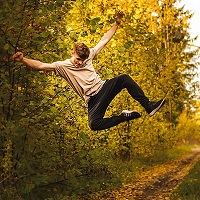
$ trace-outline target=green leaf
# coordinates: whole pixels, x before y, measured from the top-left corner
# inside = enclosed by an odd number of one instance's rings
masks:
[[[104,27],[104,23],[101,23],[97,26],[101,29]]]
[[[58,108],[52,107],[51,106],[50,110],[52,113],[57,114],[60,112],[56,109]]]
[[[95,19],[91,20],[91,25],[95,25],[99,22],[101,18],[100,17],[96,17],[98,18],[93,18]]]
[[[125,43],[124,46],[127,50],[128,49],[132,46],[133,42],[131,41],[129,41]]]
[[[92,28],[90,31],[91,33],[95,33],[96,32],[96,28]]]
[[[25,111],[24,113],[21,113],[21,116],[26,116],[26,115]]]
[[[9,44],[5,44],[4,46],[4,50],[8,50],[9,48]]]
[[[90,139],[90,137],[86,134],[83,132],[82,132],[79,134],[81,138],[82,138],[84,142],[88,142]]]

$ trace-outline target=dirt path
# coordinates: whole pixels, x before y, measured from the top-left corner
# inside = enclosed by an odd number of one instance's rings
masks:
[[[188,174],[189,170],[193,167],[198,160],[200,160],[200,149],[194,149],[190,154],[183,157],[175,161],[165,164],[159,165],[150,170],[144,172],[137,176],[137,182],[122,186],[120,190],[116,191],[112,191],[112,193],[108,195],[109,196],[101,199],[102,200],[113,200],[117,199],[122,200],[160,200],[170,200],[170,194],[181,182],[184,176]]]

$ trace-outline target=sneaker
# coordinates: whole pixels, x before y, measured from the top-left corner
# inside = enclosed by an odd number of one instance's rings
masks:
[[[148,108],[146,110],[150,117],[154,115],[165,103],[165,99],[166,98],[162,99],[157,102],[150,102]]]
[[[136,110],[131,111],[125,110],[123,110],[121,114],[123,116],[124,116],[126,121],[133,120],[131,119],[136,119],[141,117],[141,114]]]

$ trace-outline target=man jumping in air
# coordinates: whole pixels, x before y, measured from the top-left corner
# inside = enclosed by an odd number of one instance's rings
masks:
[[[141,114],[135,110],[131,111],[125,110],[118,116],[113,116],[109,118],[104,118],[106,110],[110,103],[114,98],[122,89],[126,88],[130,95],[141,104],[149,115],[149,116],[153,116],[165,103],[165,99],[161,99],[160,101],[156,102],[151,102],[145,95],[141,88],[137,84],[130,76],[125,74],[117,76],[109,80],[103,81],[100,77],[95,71],[92,62],[94,58],[104,47],[112,38],[121,22],[123,14],[122,12],[118,12],[116,16],[116,22],[110,30],[103,36],[99,42],[95,47],[90,49],[83,43],[75,43],[71,58],[64,61],[58,61],[50,64],[41,62],[36,60],[25,58],[21,52],[18,52],[13,55],[13,59],[19,62],[21,62],[30,67],[39,70],[50,71],[54,71],[58,75],[64,78],[80,97],[82,97],[88,107],[88,115],[89,125],[92,130],[100,130],[107,129],[111,127],[115,126],[122,122],[132,120],[141,117]]]

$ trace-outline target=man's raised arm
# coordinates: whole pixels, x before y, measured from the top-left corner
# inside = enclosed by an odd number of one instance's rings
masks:
[[[119,11],[116,16],[116,22],[110,30],[103,36],[99,42],[95,47],[96,51],[97,49],[97,54],[102,50],[105,45],[109,42],[115,33],[117,29],[121,22],[121,20],[123,16],[123,12]]]
[[[55,66],[52,64],[40,62],[41,61],[26,58],[24,57],[22,52],[18,52],[14,54],[13,57],[14,60],[20,62],[24,63],[25,65],[38,70],[49,71],[51,71],[55,69]]]

